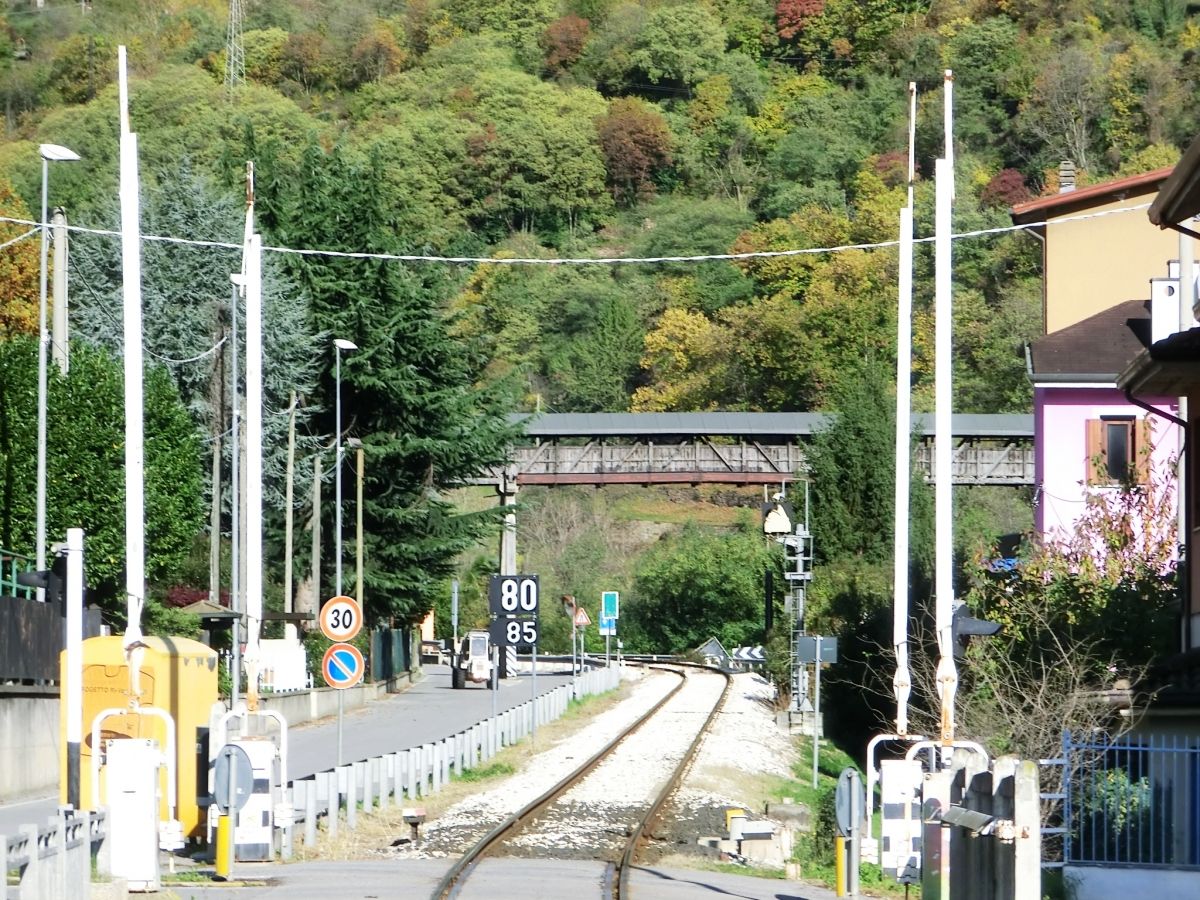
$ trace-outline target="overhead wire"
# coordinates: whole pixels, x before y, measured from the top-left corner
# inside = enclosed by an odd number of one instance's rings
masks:
[[[728,261],[806,256],[852,251],[883,249],[899,246],[899,239],[818,247],[706,254],[636,257],[496,257],[446,256],[427,254],[406,254],[264,246],[262,251],[290,255],[441,264],[502,265],[623,265]],[[1150,201],[1142,204],[1063,217],[1057,219],[972,230],[953,234],[951,239],[956,241],[1022,231],[1034,228],[1095,219],[1144,210],[1150,207]],[[238,243],[191,239],[174,236],[142,234],[144,241],[203,247],[238,250],[243,246]],[[79,233],[117,237],[121,232],[69,224],[68,229]],[[0,222],[19,224],[38,224],[26,220],[0,216]],[[936,238],[929,236],[914,239],[913,243],[932,243]]]
[[[197,362],[213,354],[225,344],[228,336],[223,336],[218,342],[195,356],[184,359],[177,359],[160,354],[151,349],[143,347],[143,351],[163,362],[170,365],[184,365]],[[114,326],[122,326],[121,322],[106,308],[103,300],[89,283],[80,270],[74,258],[70,258],[70,264],[77,278],[89,292],[95,302],[95,308],[99,309]]]

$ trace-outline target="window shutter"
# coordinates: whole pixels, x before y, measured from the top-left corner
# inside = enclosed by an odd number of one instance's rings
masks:
[[[1103,436],[1103,423],[1100,419],[1086,420],[1086,447],[1085,468],[1087,484],[1102,484],[1107,482]]]
[[[1149,416],[1136,421],[1134,429],[1134,462],[1137,484],[1150,484],[1152,442],[1152,424]]]

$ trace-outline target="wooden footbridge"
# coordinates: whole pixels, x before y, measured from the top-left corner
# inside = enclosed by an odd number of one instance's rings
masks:
[[[832,414],[711,412],[707,413],[635,413],[545,414],[525,419],[526,441],[516,448],[510,467],[479,479],[477,483],[532,485],[666,484],[671,483],[784,484],[805,476],[805,444],[829,424]],[[1033,417],[1029,415],[963,415],[953,416],[953,481],[962,485],[1030,485],[1034,484]],[[918,440],[913,459],[931,480],[933,460],[933,415],[916,413],[913,417],[913,434]]]

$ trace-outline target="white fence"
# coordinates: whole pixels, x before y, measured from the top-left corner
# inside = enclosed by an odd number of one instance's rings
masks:
[[[592,669],[579,676],[574,685],[564,685],[478,723],[443,740],[337,767],[290,783],[284,805],[290,804],[294,812],[292,823],[280,823],[281,857],[291,858],[297,828],[306,847],[315,846],[319,819],[325,817],[328,834],[335,836],[342,825],[354,830],[359,811],[365,812],[416,801],[439,789],[455,776],[488,763],[504,747],[511,746],[530,734],[535,724],[544,725],[558,719],[567,709],[571,699],[612,690],[620,683],[619,668]]]
[[[364,812],[422,798],[468,770],[486,764],[504,747],[513,745],[532,732],[535,722],[543,726],[562,716],[572,699],[613,690],[620,682],[619,668],[587,670],[571,685],[563,685],[435,743],[382,755],[324,771],[287,785],[283,806],[293,809],[292,820],[276,822],[281,855],[285,860],[292,856],[295,829],[300,828],[305,847],[315,845],[319,818],[326,817],[329,835],[336,835],[343,822],[350,830],[356,827],[359,804]],[[45,826],[23,825],[18,837],[0,835],[0,874],[17,870],[16,900],[53,900],[88,896],[94,857],[99,876],[111,873],[106,811],[60,814]],[[13,896],[0,892],[0,900]]]
[[[106,812],[102,809],[95,812],[61,812],[45,826],[27,825],[21,827],[19,837],[0,835],[0,870],[7,885],[9,871],[16,870],[17,876],[15,897],[19,900],[61,900],[65,898],[85,898],[89,896],[92,877],[92,858],[96,858],[96,872],[103,877],[111,872]],[[0,898],[12,897],[11,893],[0,892]]]

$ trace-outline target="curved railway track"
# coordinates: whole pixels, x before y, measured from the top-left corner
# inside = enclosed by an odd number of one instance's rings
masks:
[[[600,893],[607,900],[631,900],[629,877],[637,854],[693,760],[706,732],[725,702],[732,680],[728,674],[703,666],[675,663],[649,667],[679,675],[680,681],[660,701],[567,776],[500,823],[470,848],[449,870],[434,889],[432,900],[449,900],[458,896],[484,859],[511,856],[542,859],[595,860],[605,864]],[[657,766],[663,769],[663,780],[653,789],[653,796],[621,797],[624,775],[634,767]],[[579,814],[587,803],[579,799],[599,794],[621,798],[625,804],[605,821]],[[651,736],[639,740],[639,732],[652,718],[672,716],[679,726],[672,729],[674,742]],[[710,682],[717,675],[724,679],[718,697]],[[570,828],[571,841],[563,841],[563,828]],[[624,794],[639,792],[628,784]]]

